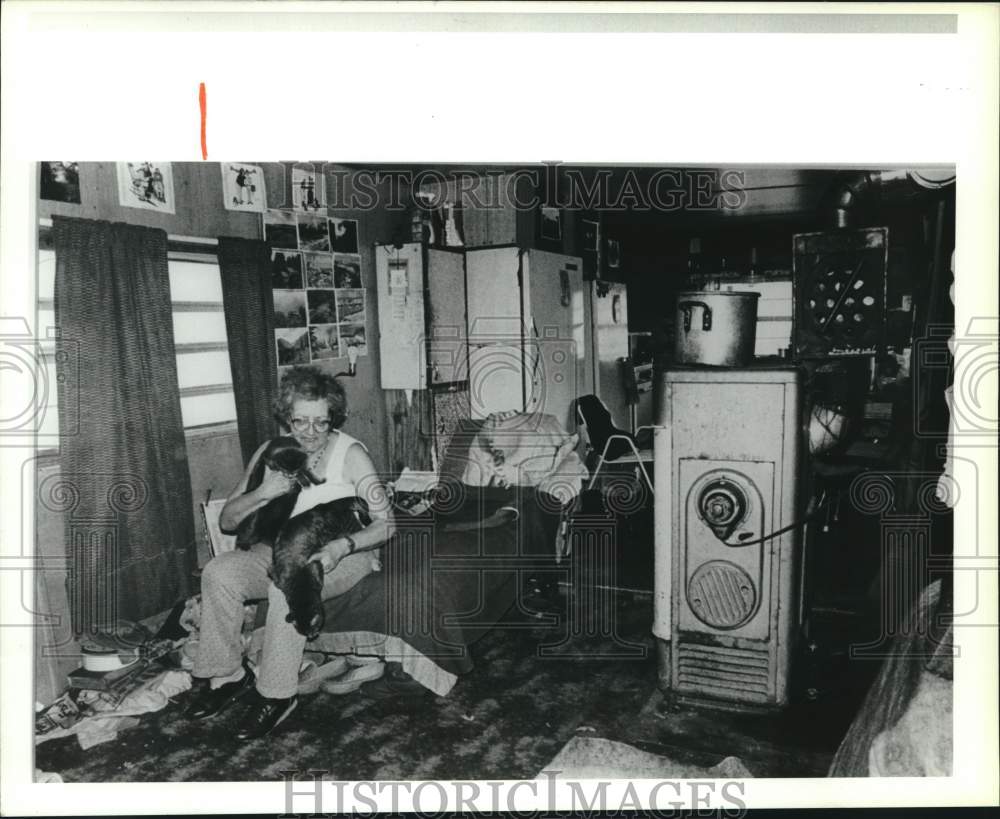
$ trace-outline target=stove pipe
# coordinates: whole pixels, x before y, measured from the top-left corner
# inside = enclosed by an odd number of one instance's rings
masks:
[[[955,183],[954,169],[934,168],[923,170],[909,170],[903,169],[859,172],[848,176],[836,189],[833,199],[832,220],[837,229],[855,227],[855,209],[859,203],[872,196],[878,196],[884,199],[913,197],[921,194],[922,190],[937,190]]]

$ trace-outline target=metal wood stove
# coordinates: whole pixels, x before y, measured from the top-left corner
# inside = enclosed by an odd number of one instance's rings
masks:
[[[659,417],[654,446],[656,537],[654,631],[660,647],[660,686],[672,699],[746,710],[780,707],[787,702],[792,649],[802,615],[799,595],[800,529],[767,538],[797,520],[800,467],[800,372],[792,367],[756,367],[744,369],[679,368],[665,373],[659,385]]]

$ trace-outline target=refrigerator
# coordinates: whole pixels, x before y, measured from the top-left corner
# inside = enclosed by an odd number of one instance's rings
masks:
[[[466,314],[464,255],[461,250],[431,247],[422,243],[407,243],[399,246],[375,245],[381,385],[383,389],[423,390],[433,386],[463,382],[467,379]]]
[[[472,418],[482,419],[495,412],[514,411],[541,412],[554,416],[568,431],[576,430],[575,398],[594,391],[591,330],[592,319],[589,294],[583,283],[582,262],[578,257],[513,246],[466,250],[466,291],[468,326],[468,375]]]

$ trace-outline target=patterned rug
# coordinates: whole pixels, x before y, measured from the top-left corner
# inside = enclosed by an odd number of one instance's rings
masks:
[[[140,724],[111,741],[83,751],[74,737],[47,741],[36,748],[35,768],[60,774],[66,782],[257,781],[280,780],[284,770],[324,769],[335,780],[486,779],[533,779],[579,730],[593,737],[605,733],[609,702],[616,717],[638,715],[656,688],[655,658],[649,630],[652,614],[649,597],[618,595],[602,606],[586,600],[586,617],[559,596],[544,614],[519,611],[473,646],[474,670],[462,678],[448,696],[382,700],[355,693],[340,697],[322,691],[301,699],[298,709],[270,736],[251,742],[237,742],[232,733],[240,711],[237,707],[203,723],[182,716],[189,694],[182,694],[164,710],[142,716]]]

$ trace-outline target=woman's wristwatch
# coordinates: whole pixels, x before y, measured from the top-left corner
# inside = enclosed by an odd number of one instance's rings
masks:
[[[356,551],[357,545],[354,539],[349,535],[344,535],[343,539],[347,541],[348,545],[348,550],[347,554],[350,555]]]

